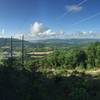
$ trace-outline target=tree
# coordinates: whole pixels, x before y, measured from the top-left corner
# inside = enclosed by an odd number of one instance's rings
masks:
[[[86,63],[87,59],[87,55],[86,55],[85,51],[77,49],[73,49],[67,53],[65,58],[66,60],[66,65],[71,67],[74,68],[79,67],[81,64],[85,69],[87,65]]]

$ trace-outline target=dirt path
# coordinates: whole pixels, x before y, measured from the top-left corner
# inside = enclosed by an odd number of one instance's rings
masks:
[[[91,76],[96,76],[100,74],[100,69],[96,69],[88,70],[72,70],[62,69],[64,70],[60,69],[51,69],[47,68],[49,69],[46,69],[42,70],[44,69],[38,71],[45,73],[43,72],[49,73],[53,73],[51,74],[57,75],[58,74],[63,76],[64,75],[65,76],[69,74],[69,75],[75,71],[78,72],[84,72],[86,74],[93,75]]]
[[[95,69],[97,70],[92,70],[84,72],[87,74],[93,75],[94,76],[100,74],[100,69]]]

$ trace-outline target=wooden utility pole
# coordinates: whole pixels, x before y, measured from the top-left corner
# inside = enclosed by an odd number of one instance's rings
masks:
[[[10,47],[10,66],[13,66],[13,39],[11,35]]]
[[[22,51],[22,65],[24,69],[24,35],[22,35],[22,45],[21,43]]]
[[[13,56],[13,46],[12,41],[13,43],[12,35],[11,37],[11,44],[10,42],[11,52],[10,50],[11,54],[11,59]]]

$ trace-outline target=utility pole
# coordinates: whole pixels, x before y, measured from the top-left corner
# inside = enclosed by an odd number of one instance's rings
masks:
[[[22,66],[24,69],[24,35],[22,35],[22,45],[21,43],[22,51],[22,59],[21,57],[22,61]]]
[[[10,46],[10,61],[12,67],[13,64],[13,42],[12,44],[13,40],[12,36],[11,35],[11,39],[10,43],[11,41]]]
[[[13,40],[11,35],[11,41],[10,45],[11,49],[11,59],[13,56],[13,47],[12,42]]]

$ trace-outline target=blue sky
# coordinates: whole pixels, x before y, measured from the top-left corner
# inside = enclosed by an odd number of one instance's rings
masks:
[[[66,33],[64,34],[70,34],[76,32],[83,31],[87,31],[85,32],[91,31],[100,32],[100,0],[0,0],[0,29],[2,34],[2,30],[6,35],[10,35],[14,33],[25,33],[30,32],[30,27],[32,26],[34,30],[34,24],[38,26],[39,29],[39,25],[42,26],[42,30],[46,28],[48,28],[46,31],[52,32],[52,34],[61,30],[62,30]]]

